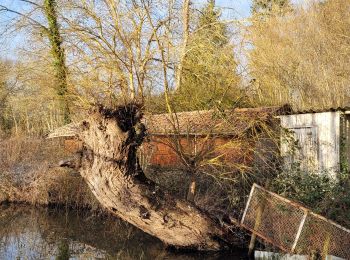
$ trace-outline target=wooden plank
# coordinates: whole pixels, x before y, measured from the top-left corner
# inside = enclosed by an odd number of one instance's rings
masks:
[[[254,259],[269,260],[277,259],[284,260],[307,260],[309,256],[305,255],[295,255],[278,253],[274,252],[256,251],[255,252]]]

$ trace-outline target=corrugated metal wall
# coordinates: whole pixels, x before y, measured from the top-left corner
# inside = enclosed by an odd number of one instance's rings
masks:
[[[290,165],[292,162],[300,164],[301,169],[314,172],[318,172],[326,170],[333,174],[339,169],[340,157],[340,137],[341,133],[340,128],[340,118],[341,112],[324,112],[320,113],[311,113],[305,114],[285,115],[280,117],[282,127],[289,130],[291,136],[293,136],[296,142],[293,150],[290,143],[287,142],[285,136],[282,136],[281,150],[282,154],[285,158],[286,165]]]
[[[340,165],[345,171],[346,169],[344,168],[350,169],[350,115],[348,114],[344,114],[339,118],[341,118],[340,125]]]

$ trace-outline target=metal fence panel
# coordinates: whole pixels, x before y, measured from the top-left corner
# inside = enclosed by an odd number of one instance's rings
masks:
[[[269,191],[254,183],[252,188],[246,208],[241,222],[242,226],[269,242],[287,252],[303,254],[307,254],[315,250],[321,254],[328,254],[348,259],[350,259],[350,230],[347,229],[323,217],[312,212],[308,209],[296,203]]]

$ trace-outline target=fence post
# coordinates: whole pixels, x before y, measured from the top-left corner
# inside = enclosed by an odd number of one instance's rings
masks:
[[[306,210],[304,210],[304,214],[299,226],[294,242],[292,248],[291,247],[291,252],[294,253],[296,247],[300,236],[305,223],[306,219],[308,215],[308,211]]]
[[[260,204],[257,211],[257,215],[255,220],[254,229],[255,230],[257,230],[259,227],[261,223],[262,214],[263,210],[263,205]],[[249,257],[252,256],[252,252],[253,254],[256,238],[256,234],[253,232],[251,236],[251,240],[250,241],[248,255]]]
[[[246,208],[245,209],[242,217],[241,224],[243,224],[249,207],[250,206],[250,202],[252,198],[254,191],[255,187],[256,189],[256,184],[254,183],[249,195],[248,200],[246,204]],[[250,256],[252,253],[252,249],[253,251],[254,247],[256,236],[253,232],[252,234],[251,241],[250,240],[248,255]]]
[[[263,211],[265,210],[266,200],[267,202],[266,195],[267,194],[264,194],[262,200],[261,198],[261,203],[259,203],[257,214],[255,221],[254,227],[254,231],[258,229],[260,227]],[[249,246],[248,255],[250,257],[251,257],[254,250],[256,238],[256,234],[257,233],[253,232],[251,238]],[[267,181],[266,186],[267,190],[269,187],[271,182]]]
[[[329,248],[331,237],[329,232],[327,232],[327,233],[324,244],[322,254],[322,260],[323,260],[327,259],[328,251],[329,253]]]

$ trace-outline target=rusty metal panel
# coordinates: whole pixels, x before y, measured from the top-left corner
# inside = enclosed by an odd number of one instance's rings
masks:
[[[308,209],[294,202],[282,197],[263,188],[258,185],[254,184],[252,188],[246,208],[242,218],[241,225],[260,237],[285,251],[290,253],[307,254],[314,250],[321,254],[325,253],[350,260],[350,230],[343,227],[323,217],[312,212]]]
[[[344,258],[345,259],[350,259],[350,231],[339,225],[311,212],[307,216],[302,232],[295,248],[295,252],[309,252],[313,250],[315,251],[322,252],[327,245],[327,250],[329,255],[332,255]]]
[[[252,190],[250,200],[247,205],[246,210],[241,223],[243,226],[264,239],[287,252],[291,252],[293,247],[294,242],[299,229],[299,227],[304,215],[304,210],[296,207],[289,203],[289,201],[279,199],[277,196],[273,196],[258,185],[254,184]],[[259,208],[262,210],[260,225],[256,227],[256,224]]]

